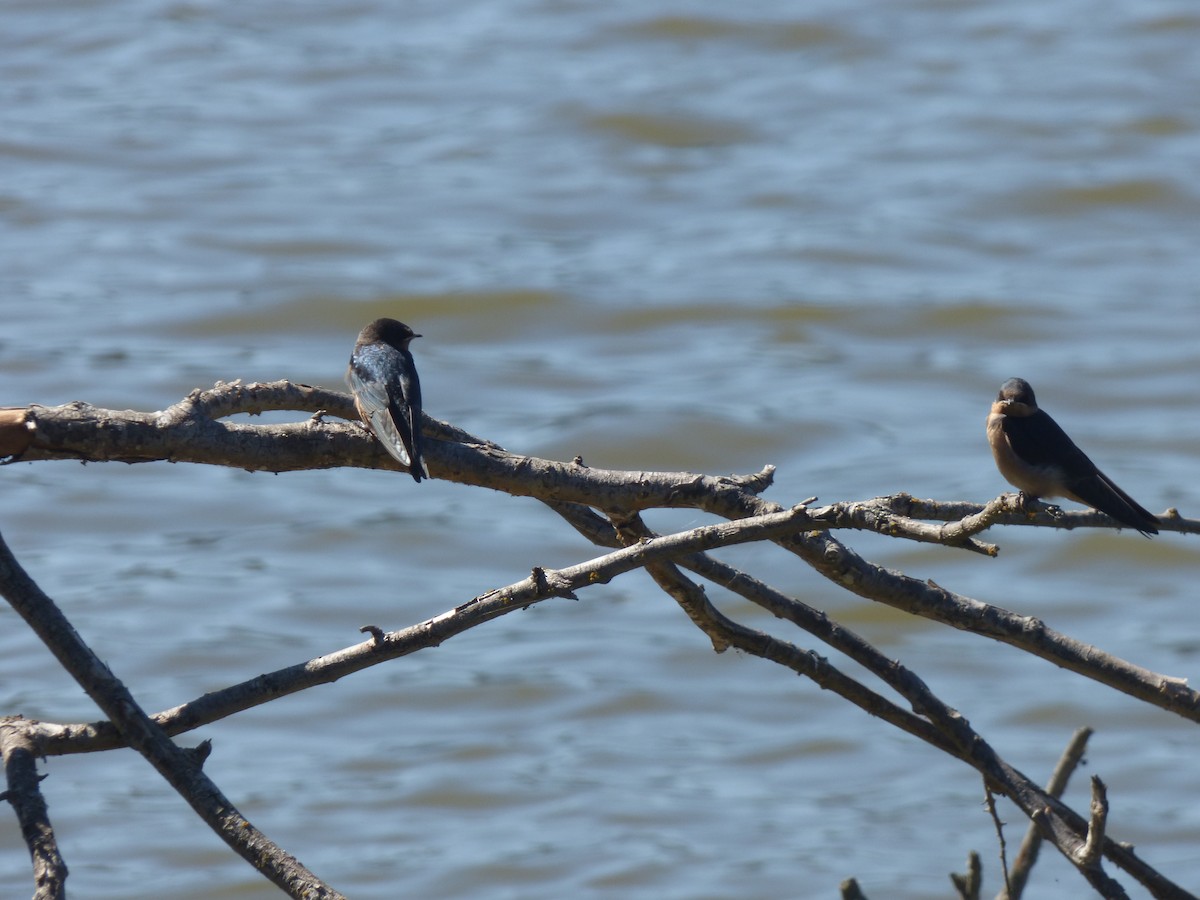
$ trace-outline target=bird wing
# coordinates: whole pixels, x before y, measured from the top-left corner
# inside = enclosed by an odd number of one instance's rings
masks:
[[[1157,518],[1135,501],[1098,469],[1090,476],[1066,484],[1073,498],[1107,514],[1119,522],[1144,534],[1158,534]]]
[[[418,481],[420,475],[428,475],[422,459],[420,467],[414,465],[412,461],[420,456],[414,449],[414,424],[413,410],[404,393],[408,379],[398,379],[398,383],[389,389],[389,383],[378,379],[352,361],[347,371],[347,380],[355,397],[360,414],[390,454],[402,464],[409,468]],[[395,387],[399,387],[401,396],[396,396]]]
[[[1046,412],[1039,410],[1032,415],[1023,417],[1005,416],[1004,431],[1015,453],[1031,465],[1056,469],[1070,498],[1107,514],[1119,522],[1144,534],[1158,533],[1156,518],[1137,503],[1106,476]]]
[[[1003,424],[1004,432],[1014,452],[1023,460],[1033,466],[1053,466],[1061,470],[1066,480],[1084,476],[1097,468],[1094,464],[1049,415],[1040,409],[1032,414],[1020,417],[1011,415],[1004,416]]]
[[[389,405],[391,421],[412,462],[410,471],[416,481],[420,481],[420,476],[429,477],[423,454],[423,439],[420,425],[422,405],[420,385],[410,358],[399,376],[400,393],[392,392]]]

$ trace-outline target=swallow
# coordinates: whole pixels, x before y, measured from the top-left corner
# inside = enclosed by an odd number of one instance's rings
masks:
[[[1038,407],[1032,387],[1023,379],[1011,378],[1003,384],[987,418],[987,436],[998,468],[1003,477],[1020,491],[1024,500],[1034,500],[1044,497],[1065,497],[1107,514],[1121,524],[1135,529],[1145,536],[1158,533],[1158,520],[1107,477],[1048,414]]]
[[[408,469],[415,481],[419,482],[429,474],[423,458],[421,426],[422,408],[420,384],[409,344],[415,338],[422,337],[405,324],[390,318],[379,318],[363,328],[352,351],[346,377],[361,419],[385,447],[388,453]]]

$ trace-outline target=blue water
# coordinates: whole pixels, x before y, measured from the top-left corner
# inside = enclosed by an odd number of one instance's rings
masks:
[[[778,465],[772,500],[855,499],[901,491],[948,500],[985,500],[1005,489],[983,443],[983,417],[1001,380],[1019,374],[1100,465],[1148,508],[1197,514],[1200,152],[1200,15],[1184,3],[897,3],[615,4],[12,3],[0,12],[0,406],[85,400],[110,408],[159,409],[216,380],[293,380],[338,387],[357,329],[379,314],[403,318],[426,336],[415,346],[428,412],[520,452],[611,467],[727,473]],[[350,897],[829,897],[852,875],[870,897],[951,896],[946,876],[978,849],[991,894],[1000,886],[994,831],[975,775],[774,666],[730,652],[719,656],[643,575],[503,618],[434,649],[201,729],[181,742],[215,741],[207,770],[253,822]],[[345,470],[270,476],[192,466],[37,463],[0,470],[0,529],[31,572],[149,710],[358,642],[362,623],[397,629],[525,576],[532,565],[568,565],[598,553],[535,502],[387,473]],[[1090,773],[1110,785],[1110,833],[1190,890],[1200,889],[1194,726],[1007,648],[866,603],[770,548],[744,547],[723,556],[839,618],[915,670],[1020,769],[1043,780],[1076,726],[1098,729],[1067,799],[1084,810]],[[1193,537],[1007,529],[997,560],[867,536],[846,537],[868,558],[1023,613],[1157,672],[1189,677],[1199,649]],[[278,893],[223,847],[137,756],[124,753],[47,760],[44,789],[78,898],[273,897]],[[60,722],[91,721],[95,709],[8,611],[0,610],[0,710]],[[28,857],[12,818],[0,821],[0,895],[31,894]],[[1028,896],[1082,897],[1084,882],[1046,851]],[[809,647],[803,636],[713,589],[731,616]],[[662,531],[698,525],[704,517],[678,512],[649,516]],[[1020,815],[1007,810],[1009,848],[1019,842]]]

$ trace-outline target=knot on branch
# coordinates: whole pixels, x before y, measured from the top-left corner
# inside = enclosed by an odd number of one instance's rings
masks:
[[[551,596],[558,596],[577,600],[578,598],[572,589],[572,581],[558,572],[547,573],[543,567],[533,566],[531,572],[530,580],[534,589],[535,597],[539,599]]]
[[[1034,637],[1042,635],[1046,632],[1046,626],[1043,620],[1037,617],[1031,616],[1024,616],[1021,622],[1022,631],[1027,635]]]
[[[212,750],[212,740],[206,739],[192,748],[187,748],[183,750],[184,757],[198,770],[202,769],[205,762],[211,754]]]
[[[732,476],[729,480],[740,490],[755,495],[761,494],[773,484],[774,474],[776,470],[776,466],[767,464],[759,472],[747,475]]]
[[[373,645],[377,647],[383,644],[385,640],[385,632],[377,625],[368,624],[364,625],[359,628],[360,633],[370,633]]]

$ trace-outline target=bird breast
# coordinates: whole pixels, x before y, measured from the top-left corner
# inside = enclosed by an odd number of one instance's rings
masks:
[[[1004,429],[1005,414],[992,411],[987,420],[987,436],[998,468],[1005,480],[1031,498],[1063,496],[1063,472],[1059,467],[1051,465],[1035,466],[1021,459],[1013,450]]]

